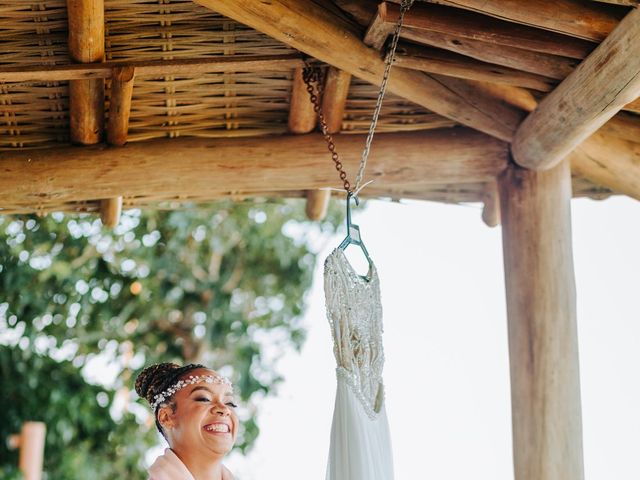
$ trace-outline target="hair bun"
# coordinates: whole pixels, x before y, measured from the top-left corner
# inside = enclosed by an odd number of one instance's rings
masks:
[[[154,396],[160,392],[163,385],[168,377],[180,370],[181,368],[178,364],[172,363],[161,363],[146,367],[138,376],[135,383],[135,390],[139,396],[146,399],[151,405],[153,402]]]

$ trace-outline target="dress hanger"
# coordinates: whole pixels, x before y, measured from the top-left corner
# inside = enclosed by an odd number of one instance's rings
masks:
[[[373,263],[363,242],[362,239],[359,226],[352,223],[351,214],[351,200],[353,199],[356,205],[359,205],[359,198],[349,191],[347,194],[347,203],[346,201],[347,211],[346,219],[347,225],[347,234],[344,240],[340,244],[338,248],[343,251],[350,245],[355,245],[360,247],[366,258],[369,265],[369,271],[371,272],[373,268]],[[365,277],[369,280],[369,274]]]
[[[355,189],[352,190],[351,185],[344,170],[323,113],[320,98],[322,94],[322,75],[320,69],[311,65],[309,61],[305,59],[305,67],[303,71],[303,79],[312,104],[318,117],[322,133],[327,143],[333,161],[347,195],[346,205],[347,209],[347,235],[338,247],[342,252],[350,245],[358,245],[369,263],[369,272],[373,271],[374,265],[362,240],[359,226],[352,223],[351,216],[351,199],[359,206],[358,192],[371,182],[361,185],[375,130],[381,109],[391,68],[394,61],[395,54],[405,13],[409,10],[415,0],[401,0],[400,12],[384,62],[385,64],[384,72],[370,126],[361,157],[359,169],[356,178]],[[369,273],[364,279],[370,280]],[[317,85],[314,91],[313,82]]]

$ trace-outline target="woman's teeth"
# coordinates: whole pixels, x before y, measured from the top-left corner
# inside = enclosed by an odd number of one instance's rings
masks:
[[[212,432],[216,432],[229,433],[230,429],[228,425],[224,424],[212,424],[204,426],[205,430]]]

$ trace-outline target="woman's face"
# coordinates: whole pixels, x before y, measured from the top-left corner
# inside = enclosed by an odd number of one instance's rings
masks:
[[[201,382],[186,387],[177,392],[173,398],[176,405],[175,412],[169,407],[163,407],[159,413],[161,422],[164,426],[171,448],[177,451],[192,452],[199,451],[207,455],[223,456],[231,450],[237,437],[238,420],[235,410],[236,406],[231,386],[222,384]],[[200,368],[187,373],[184,378],[199,375],[217,375],[216,371]]]

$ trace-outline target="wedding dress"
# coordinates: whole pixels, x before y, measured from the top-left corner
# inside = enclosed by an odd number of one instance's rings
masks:
[[[337,387],[334,414],[332,423],[326,480],[393,480],[393,462],[390,435],[384,401],[384,390],[382,378],[384,359],[382,340],[382,313],[379,284],[376,268],[372,265],[366,278],[357,274],[340,248],[335,250],[326,258],[324,271],[326,308],[334,343],[334,353],[337,364]]]

